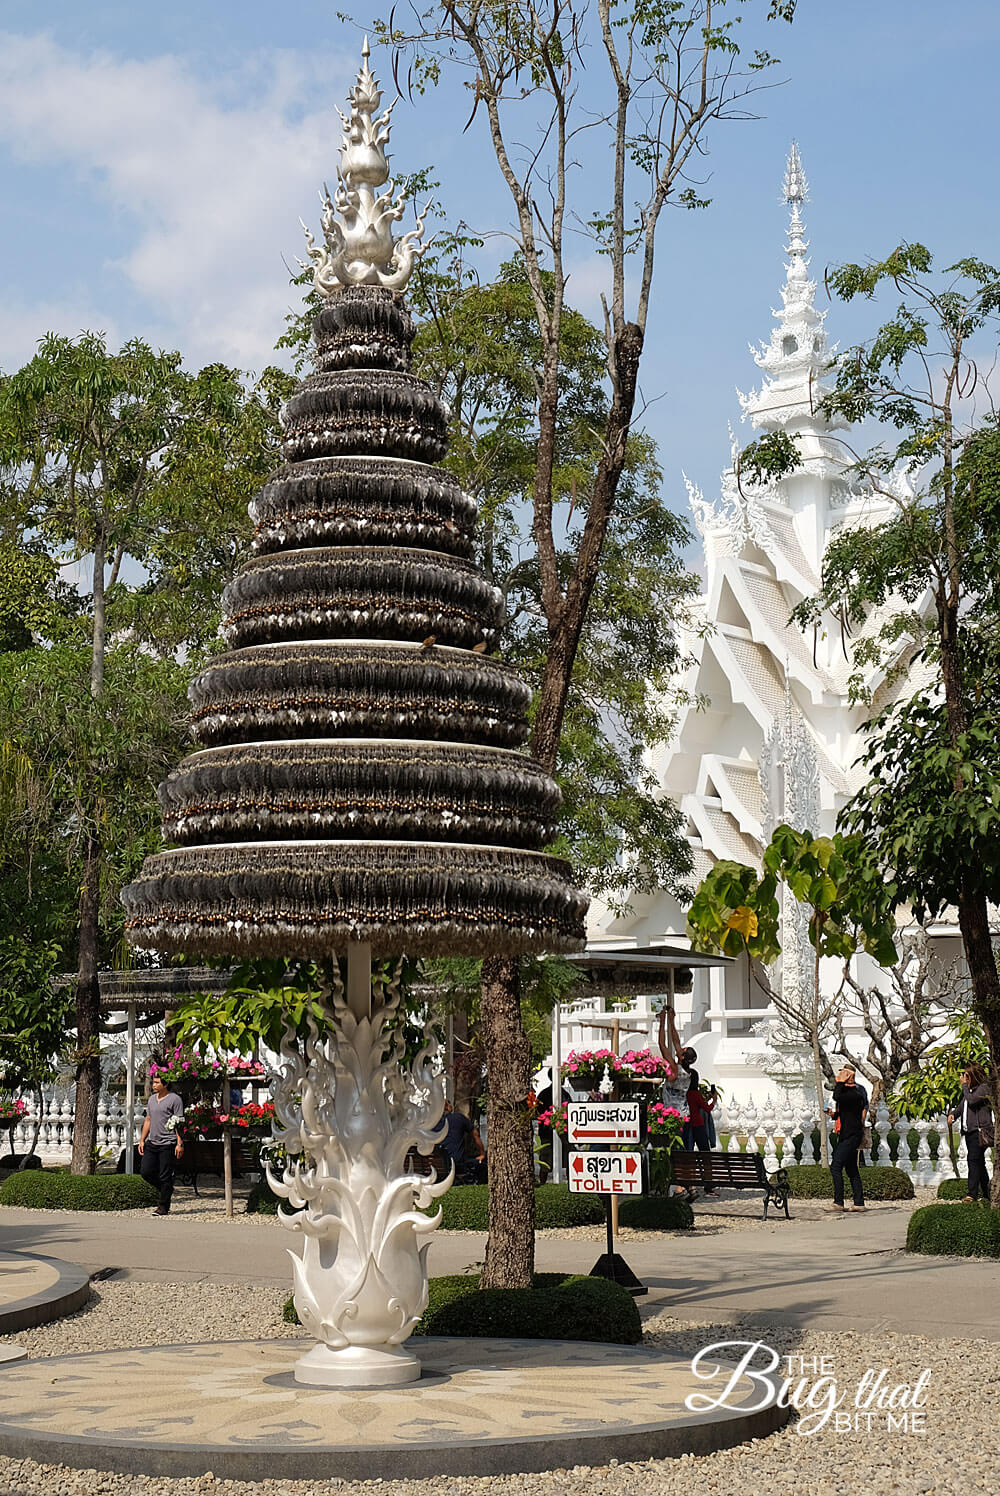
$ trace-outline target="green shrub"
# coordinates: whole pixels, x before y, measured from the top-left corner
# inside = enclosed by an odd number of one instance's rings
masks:
[[[694,1228],[694,1214],[689,1203],[680,1197],[651,1196],[625,1198],[620,1201],[619,1224],[624,1227],[646,1230],[686,1230]]]
[[[139,1175],[116,1174],[78,1175],[63,1172],[33,1171],[11,1175],[0,1188],[0,1204],[38,1209],[58,1209],[88,1211],[113,1211],[155,1206],[158,1198],[157,1191]]]
[[[536,1225],[537,1229],[560,1228],[602,1224],[605,1219],[605,1208],[602,1200],[590,1195],[571,1193],[565,1185],[547,1184],[535,1189]],[[619,1219],[621,1225],[646,1229],[690,1229],[694,1223],[690,1206],[685,1202],[661,1196],[622,1198]],[[488,1227],[488,1185],[455,1186],[440,1201],[443,1212],[441,1229],[486,1231]]]
[[[606,1218],[603,1202],[590,1195],[571,1194],[565,1185],[546,1184],[535,1189],[536,1227],[540,1229],[602,1224]],[[641,1229],[660,1230],[691,1229],[694,1224],[693,1212],[687,1202],[672,1198],[650,1196],[622,1199],[619,1219],[621,1225]],[[443,1214],[441,1230],[464,1230],[484,1232],[488,1230],[488,1185],[455,1186],[439,1201]],[[264,1180],[250,1191],[246,1208],[248,1213],[276,1214],[280,1202]]]
[[[565,1185],[547,1184],[535,1189],[536,1225],[538,1229],[601,1223],[604,1219],[604,1206],[591,1196],[570,1193]],[[484,1231],[488,1230],[488,1184],[455,1186],[439,1202],[443,1212],[441,1229]]]
[[[962,1178],[949,1178],[941,1182],[937,1189],[937,1198],[943,1200],[954,1200],[963,1201],[968,1194],[967,1180]]]
[[[246,1207],[246,1213],[254,1213],[266,1215],[276,1215],[281,1201],[271,1188],[265,1175],[260,1180],[252,1186],[248,1196]]]
[[[913,1180],[903,1170],[886,1167],[862,1166],[860,1171],[865,1197],[872,1200],[901,1200],[914,1198]],[[833,1183],[829,1169],[817,1164],[806,1165],[787,1169],[791,1197],[802,1199],[833,1199]]]
[[[936,1255],[1000,1258],[1000,1210],[993,1210],[984,1202],[969,1204],[931,1204],[916,1210],[910,1218],[905,1246],[908,1251]]]
[[[480,1290],[478,1275],[456,1275],[430,1279],[428,1306],[413,1334],[419,1335],[577,1340],[636,1345],[642,1338],[641,1320],[633,1297],[620,1285],[606,1279],[562,1274],[536,1274],[530,1290]],[[300,1323],[291,1297],[284,1304],[283,1317],[289,1323]]]

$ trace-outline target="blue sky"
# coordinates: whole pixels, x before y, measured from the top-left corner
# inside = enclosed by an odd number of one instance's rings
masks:
[[[219,358],[251,370],[267,362],[290,300],[285,264],[301,251],[299,216],[316,225],[319,184],[333,177],[340,132],[336,114],[357,67],[358,34],[337,21],[335,7],[310,0],[201,0],[155,4],[142,0],[0,0],[0,369],[18,367],[44,332],[103,329],[114,341],[137,335],[181,350],[191,365]],[[682,468],[711,494],[728,454],[727,422],[739,416],[734,387],[751,388],[759,376],[746,345],[767,336],[781,280],[785,214],[779,190],[788,143],[797,138],[812,191],[806,214],[815,277],[842,259],[882,255],[903,237],[926,241],[942,264],[966,252],[1000,259],[994,139],[1000,8],[986,0],[952,0],[948,7],[917,0],[801,0],[794,27],[771,28],[784,84],[759,96],[760,120],[715,128],[703,213],[672,212],[664,226],[642,382],[648,428],[660,442],[667,502],[685,508]],[[397,105],[392,150],[397,171],[433,166],[449,218],[495,234],[509,225],[509,207],[479,117],[463,136],[468,101],[453,86]],[[871,325],[872,308],[834,306],[827,323],[831,338],[850,343]],[[597,313],[595,263],[580,240],[571,294],[590,315]],[[506,251],[494,237],[483,259],[486,269]],[[384,83],[389,71],[381,55],[373,60]]]

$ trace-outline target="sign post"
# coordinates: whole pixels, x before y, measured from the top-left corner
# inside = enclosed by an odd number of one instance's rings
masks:
[[[627,1288],[633,1296],[644,1295],[648,1291],[616,1251],[613,1212],[614,1202],[624,1196],[643,1195],[645,1187],[644,1158],[638,1147],[645,1135],[644,1107],[639,1102],[570,1103],[567,1116],[568,1160],[569,1188],[571,1192],[602,1196],[606,1205],[607,1249],[589,1275],[607,1277]]]

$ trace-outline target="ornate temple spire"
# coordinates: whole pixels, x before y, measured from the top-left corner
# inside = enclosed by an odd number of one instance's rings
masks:
[[[803,288],[809,285],[807,252],[808,248],[801,211],[803,204],[809,201],[807,183],[796,142],[793,141],[787,158],[784,182],[784,199],[791,207],[787,251],[789,258],[786,293],[792,285]],[[788,298],[786,294],[785,299],[787,308]]]
[[[793,141],[787,158],[783,187],[783,199],[790,207],[785,281],[781,292],[783,305],[773,313],[776,320],[769,342],[752,351],[756,363],[767,375],[760,390],[740,397],[742,408],[755,426],[770,429],[788,426],[791,421],[810,417],[814,412],[820,379],[829,364],[830,354],[824,328],[825,314],[816,309],[816,284],[809,276],[808,242],[801,207],[809,201],[808,186],[797,144]]]
[[[396,240],[391,226],[402,217],[407,200],[404,192],[393,202],[395,184],[390,180],[386,147],[390,133],[390,119],[396,100],[377,116],[383,95],[369,67],[370,48],[366,35],[358,77],[348,97],[351,108],[348,115],[340,114],[344,129],[338,167],[338,188],[333,200],[324,184],[322,226],[325,245],[318,247],[310,230],[303,224],[316,289],[326,298],[349,286],[372,285],[396,291],[406,288],[415,260],[422,256],[426,211],[417,218],[417,227]]]

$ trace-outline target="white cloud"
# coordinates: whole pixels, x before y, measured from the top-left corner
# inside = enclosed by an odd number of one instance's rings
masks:
[[[41,336],[47,333],[74,337],[83,331],[105,334],[109,345],[117,347],[122,340],[121,330],[115,320],[92,304],[60,300],[46,300],[30,304],[22,301],[0,297],[0,371],[11,373],[34,356]]]
[[[98,52],[80,58],[47,36],[0,35],[0,139],[20,161],[73,168],[116,213],[108,215],[106,264],[125,278],[150,309],[145,328],[130,326],[126,332],[176,342],[190,363],[220,359],[256,369],[268,360],[290,298],[283,261],[300,252],[299,216],[318,226],[317,188],[334,174],[341,129],[332,105],[344,102],[357,58],[274,53],[256,60],[239,79],[203,80],[181,59],[169,56],[135,62]],[[87,315],[73,325],[74,308],[21,307],[17,320],[35,316],[33,337],[49,325],[71,332],[88,325],[110,329],[119,319],[113,304],[102,318],[100,307],[79,309]],[[15,328],[6,332],[0,362],[11,368],[20,339]],[[315,108],[319,79],[324,83],[323,104]]]

